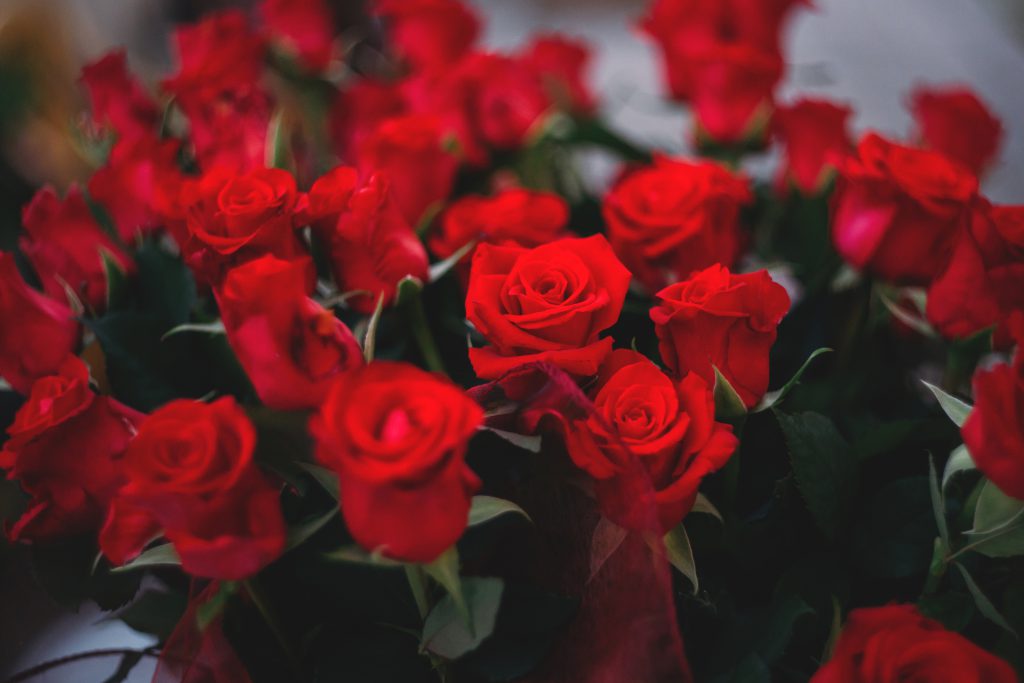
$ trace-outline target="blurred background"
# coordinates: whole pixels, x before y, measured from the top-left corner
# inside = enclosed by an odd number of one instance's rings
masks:
[[[1002,157],[984,183],[987,194],[998,202],[1024,204],[1024,2],[1018,0],[815,0],[816,11],[798,13],[790,27],[787,54],[791,65],[780,97],[784,102],[808,93],[850,103],[856,112],[854,124],[858,132],[870,128],[900,137],[911,128],[905,101],[913,85],[969,83],[1003,121],[1007,131]],[[72,130],[83,109],[83,94],[76,83],[80,66],[116,46],[126,47],[131,66],[148,84],[155,84],[171,65],[169,33],[173,24],[195,18],[200,11],[228,3],[197,0],[0,0],[0,248],[8,248],[20,218],[20,208],[40,184],[51,183],[60,188],[89,176],[90,168]],[[654,51],[633,27],[646,3],[639,0],[471,0],[486,20],[485,42],[496,49],[517,47],[532,31],[559,31],[587,39],[596,51],[591,80],[613,128],[640,143],[676,153],[686,152],[686,114],[662,99]],[[100,647],[141,647],[149,643],[117,621],[105,621],[97,608],[84,605],[76,614],[53,604],[37,587],[23,555],[0,543],[0,679],[44,660]],[[32,681],[104,681],[117,665],[117,658],[87,661],[36,677]],[[152,671],[152,662],[143,662],[126,681],[148,681]],[[333,0],[342,12],[356,12],[361,0]]]

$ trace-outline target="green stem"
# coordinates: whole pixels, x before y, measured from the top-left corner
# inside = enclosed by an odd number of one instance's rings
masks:
[[[404,303],[408,321],[426,367],[431,371],[446,374],[445,368],[436,342],[431,332],[422,301],[422,297],[418,294]]]
[[[268,627],[284,652],[291,666],[297,674],[300,670],[298,657],[286,633],[282,627],[265,594],[255,576],[244,581],[243,585],[254,605],[260,613]]]

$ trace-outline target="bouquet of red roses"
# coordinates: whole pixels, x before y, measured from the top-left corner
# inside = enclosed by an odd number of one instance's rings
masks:
[[[993,205],[978,184],[1000,148],[1001,124],[967,88],[921,88],[911,97],[916,129],[901,142],[870,132],[851,142],[848,106],[817,99],[778,103],[784,25],[801,0],[654,0],[639,26],[661,51],[669,97],[692,108],[692,159],[642,148],[607,127],[587,78],[589,47],[564,35],[539,35],[515,52],[491,52],[478,45],[481,20],[459,0],[374,0],[364,16],[335,17],[324,0],[263,0],[255,12],[217,11],[174,31],[177,70],[151,89],[131,75],[122,51],[85,66],[80,78],[92,107],[76,131],[99,162],[86,183],[61,193],[44,186],[24,208],[16,247],[0,254],[0,374],[5,382],[1,467],[22,492],[5,534],[29,552],[41,582],[63,602],[93,601],[159,642],[151,649],[124,652],[117,681],[144,658],[157,658],[155,682],[355,681],[542,682],[767,681],[1012,683],[1024,659],[1024,346],[1024,262],[1024,207]],[[603,182],[584,172],[593,151],[617,160],[618,173]],[[778,172],[766,179],[745,161],[777,147]]]

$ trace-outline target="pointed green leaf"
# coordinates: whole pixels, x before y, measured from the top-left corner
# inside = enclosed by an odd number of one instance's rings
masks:
[[[687,533],[683,525],[680,524],[663,537],[666,554],[669,561],[675,568],[688,578],[693,587],[694,594],[698,592],[699,582],[693,552]]]
[[[976,469],[976,467],[966,445],[962,445],[953,450],[945,466],[941,484],[944,491],[950,481],[957,473]]]
[[[888,311],[896,318],[903,323],[923,336],[931,338],[936,338],[940,336],[937,332],[925,318],[919,315],[916,315],[902,308],[886,294],[880,291],[879,298]]]
[[[424,570],[448,592],[460,614],[466,622],[472,632],[473,628],[472,617],[463,593],[459,572],[459,556],[457,548],[453,545],[432,562],[423,566]]]
[[[1007,631],[1017,637],[1017,633],[1007,621],[999,612],[976,583],[964,566],[958,562],[954,562],[955,565],[959,571],[968,589],[971,594],[980,613],[985,617],[994,623]]]
[[[704,494],[698,493],[690,513],[701,514],[705,514],[713,516],[720,522],[724,522],[722,515],[719,511]]]
[[[476,245],[476,240],[472,240],[453,253],[447,258],[430,266],[428,281],[435,282],[444,276],[458,264]]]
[[[500,498],[482,495],[473,496],[467,526],[477,526],[485,523],[499,516],[507,514],[518,514],[532,522],[529,516],[524,510],[514,503]]]
[[[762,399],[752,411],[756,413],[764,411],[773,407],[779,403],[798,385],[800,380],[815,359],[824,354],[832,352],[832,349],[823,347],[812,352],[790,380],[785,383],[780,389],[766,393]]]
[[[419,297],[424,287],[424,283],[417,278],[411,275],[406,275],[397,283],[396,292],[395,305],[401,305]]]
[[[945,502],[942,491],[940,487],[937,473],[933,459],[929,456],[929,476],[930,492],[933,511],[940,537],[945,547],[949,547],[950,541],[945,509]]]
[[[315,517],[293,526],[289,527],[287,534],[286,547],[285,552],[292,550],[303,544],[314,535],[328,523],[337,516],[339,509],[336,507],[319,516]]]
[[[336,473],[328,469],[316,464],[301,462],[297,465],[308,473],[336,500],[340,498],[338,477]]]
[[[494,630],[505,583],[499,578],[468,577],[461,582],[470,614],[472,627],[468,627],[454,599],[449,595],[441,599],[429,613],[424,624],[421,645],[423,649],[447,660],[455,660],[477,648]]]
[[[108,249],[102,247],[99,249],[106,278],[106,310],[111,310],[124,304],[127,298],[127,277],[126,273],[116,258]]]
[[[166,543],[146,550],[133,560],[123,566],[111,568],[111,573],[120,573],[155,567],[180,566],[181,562],[179,556],[171,543]]]
[[[206,333],[212,335],[226,334],[226,329],[222,320],[217,320],[210,323],[188,323],[176,326],[172,328],[162,335],[161,342],[175,335],[185,332],[197,332]]]
[[[975,508],[973,528],[965,533],[970,541],[969,546],[972,550],[989,557],[1010,557],[1024,554],[1024,502],[1007,496],[990,481],[986,481],[983,486]]]
[[[938,387],[922,380],[922,383],[930,390],[937,400],[940,406],[946,414],[954,423],[958,427],[962,427],[968,416],[972,408],[969,404],[947,393]]]
[[[288,132],[285,122],[284,110],[279,109],[273,116],[268,126],[266,150],[266,167],[287,170],[289,166],[289,149]]]
[[[734,421],[745,416],[747,412],[745,405],[730,383],[717,368],[714,368],[716,381],[714,389],[715,411],[716,419],[724,421]]]
[[[363,342],[363,347],[364,357],[367,363],[371,363],[374,359],[375,351],[376,336],[383,310],[384,294],[380,293],[374,311],[369,320]]]

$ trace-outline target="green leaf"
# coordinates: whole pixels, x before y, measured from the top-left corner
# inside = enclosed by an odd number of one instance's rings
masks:
[[[856,489],[859,472],[858,460],[850,446],[827,417],[813,412],[790,415],[775,410],[775,414],[780,426],[789,451],[796,483],[816,523],[829,538],[834,538],[838,532]]]
[[[480,429],[491,433],[523,450],[533,453],[540,453],[542,442],[542,435],[525,435],[485,426]]]
[[[124,306],[128,299],[127,275],[121,265],[109,250],[101,247],[100,252],[106,279],[106,309],[110,310]]]
[[[222,320],[217,320],[210,323],[187,323],[175,326],[161,336],[161,342],[172,336],[185,332],[197,332],[206,333],[212,335],[221,335],[226,334],[226,329]]]
[[[373,362],[375,354],[376,338],[379,325],[383,310],[384,295],[382,292],[378,298],[375,309],[368,322],[365,336],[363,342],[363,347],[364,357],[367,363]]]
[[[996,558],[1024,555],[1024,502],[1008,496],[1001,491],[990,481],[986,481],[983,486],[975,508],[973,528],[964,534],[970,540],[969,547],[980,554]]]
[[[532,522],[528,514],[521,508],[513,502],[500,498],[482,495],[473,496],[467,524],[471,527],[481,525],[504,514],[518,514]]]
[[[111,568],[111,573],[121,573],[156,567],[180,566],[181,561],[179,556],[171,543],[165,543],[146,550],[133,560],[126,564],[119,567]]]
[[[476,239],[471,241],[459,248],[447,258],[430,266],[429,273],[428,282],[435,282],[441,278],[454,268],[466,255],[470,253],[477,244]]]
[[[823,347],[812,352],[790,380],[783,385],[780,389],[766,393],[762,399],[758,404],[751,412],[758,413],[770,409],[779,403],[798,385],[800,380],[815,359],[823,354],[832,352],[832,349]]]
[[[272,117],[268,126],[266,150],[266,167],[288,170],[289,165],[288,133],[284,118],[284,111],[280,108]]]
[[[885,292],[879,291],[879,299],[890,313],[900,321],[923,336],[930,338],[939,338],[939,334],[924,317],[907,311],[901,307],[888,296]]]
[[[294,526],[288,528],[285,552],[295,549],[304,543],[336,517],[339,511],[336,507],[319,516],[314,517]]]
[[[424,287],[424,283],[417,278],[411,275],[406,275],[397,283],[395,305],[401,305],[419,297]]]
[[[663,540],[667,557],[671,565],[688,578],[692,586],[694,595],[698,592],[699,584],[692,548],[686,531],[682,523],[666,534]]]
[[[462,587],[471,618],[468,625],[454,599],[449,595],[441,599],[429,613],[424,625],[421,643],[422,649],[449,660],[454,660],[474,650],[494,631],[505,582],[498,578],[469,577],[462,581]]]
[[[952,478],[959,473],[976,469],[976,467],[966,445],[961,445],[952,451],[947,461],[945,466],[941,484],[943,491],[945,489]]]
[[[922,383],[930,390],[937,400],[940,406],[946,414],[954,423],[958,427],[962,427],[973,407],[936,386],[922,380]]]
[[[954,562],[955,565],[959,571],[968,589],[971,594],[980,613],[986,618],[1015,636],[1019,636],[1003,616],[999,612],[976,583],[964,566],[958,562]]]
[[[394,568],[402,567],[401,563],[386,557],[378,550],[370,552],[357,545],[350,545],[323,555],[326,560],[350,564]]]
[[[714,389],[715,411],[716,419],[728,422],[735,421],[746,416],[747,410],[742,400],[729,382],[718,369],[714,368],[716,381]]]
[[[432,562],[423,566],[424,570],[448,592],[460,614],[472,630],[472,616],[465,598],[463,592],[459,574],[459,556],[457,548],[453,545]]]
[[[704,494],[698,493],[693,506],[690,512],[694,514],[705,514],[713,516],[720,522],[724,523],[724,519],[719,511]]]
[[[929,456],[929,483],[930,493],[933,511],[940,538],[946,549],[949,548],[950,540],[946,517],[945,502],[942,491],[940,487],[937,473],[933,459]]]
[[[235,581],[221,581],[216,592],[205,602],[196,608],[195,617],[200,632],[204,631],[216,618],[222,614],[231,598],[238,592],[241,584]]]
[[[299,467],[311,475],[324,490],[328,493],[337,501],[340,497],[338,475],[332,471],[319,465],[310,463],[300,462]]]

